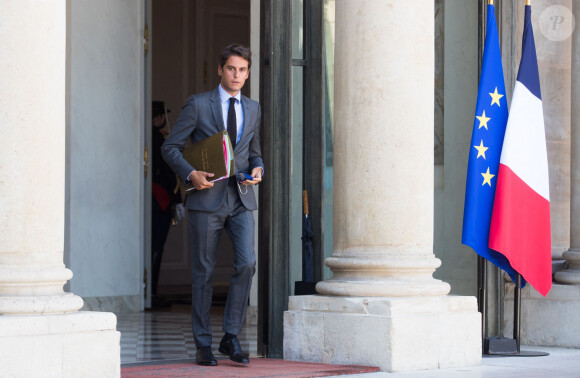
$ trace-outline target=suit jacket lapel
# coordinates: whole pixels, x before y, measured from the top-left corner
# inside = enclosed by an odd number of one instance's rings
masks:
[[[213,115],[219,130],[220,131],[226,130],[225,127],[223,119],[221,104],[221,99],[220,97],[218,88],[216,88],[213,92],[211,97],[210,99],[211,103],[211,107]]]

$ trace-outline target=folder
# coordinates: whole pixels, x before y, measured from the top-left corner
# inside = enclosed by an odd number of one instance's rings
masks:
[[[235,174],[235,167],[233,150],[229,135],[226,131],[222,131],[203,140],[192,144],[185,147],[182,152],[184,158],[197,170],[215,174],[210,182],[226,179]],[[195,188],[191,183],[185,186],[185,191],[195,190]]]

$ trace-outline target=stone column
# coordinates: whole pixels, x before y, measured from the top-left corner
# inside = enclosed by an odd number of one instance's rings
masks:
[[[434,167],[434,6],[432,1],[378,0],[351,1],[336,0],[335,86],[334,253],[325,263],[333,270],[333,278],[316,285],[321,296],[291,297],[285,320],[284,354],[286,359],[374,365],[388,371],[395,371],[479,364],[481,358],[480,317],[474,297],[448,297],[449,285],[431,276],[440,263],[433,253]]]
[[[1,17],[0,31],[6,52],[0,66],[2,81],[0,92],[2,103],[3,147],[0,156],[1,181],[0,186],[0,197],[2,204],[0,217],[0,314],[42,314],[75,312],[83,306],[82,298],[63,291],[63,286],[72,276],[72,272],[63,266],[64,228],[65,158],[65,9],[54,0],[30,6],[15,5],[19,2],[4,2],[8,7]],[[47,18],[39,23],[26,21],[26,13],[31,12],[32,17],[41,16],[41,10],[47,12]]]
[[[549,25],[553,25],[549,20],[555,17],[568,17],[567,13],[554,12],[549,9],[555,2],[547,0],[532,1],[532,15],[537,56],[541,88],[549,167],[550,210],[551,222],[552,254],[553,264],[557,266],[563,255],[570,247],[571,227],[570,223],[571,203],[571,97],[572,55],[571,38],[560,40],[554,38],[554,28],[545,29],[546,17]],[[562,0],[555,3],[565,9],[572,9],[573,0]],[[517,28],[517,46],[521,49],[521,33]],[[522,11],[524,7],[517,2],[513,4]],[[522,26],[524,16],[517,20]],[[519,55],[516,59],[519,65]],[[534,15],[538,17],[536,22]]]
[[[434,109],[434,25],[433,5],[426,2],[405,5],[400,1],[337,2],[336,6],[334,178],[334,253],[326,262],[333,272],[333,279],[317,284],[317,292],[328,295],[375,296],[446,295],[451,287],[446,283],[433,279],[432,274],[441,262],[433,255]],[[419,25],[417,12],[427,19]]]
[[[571,99],[571,133],[570,137],[571,141],[571,173],[570,200],[571,204],[570,223],[570,249],[562,254],[568,264],[565,270],[555,273],[555,279],[558,283],[569,284],[580,284],[580,31],[577,26],[572,36]],[[573,10],[577,24],[580,19],[580,4],[570,4]]]
[[[13,1],[3,2],[0,17],[0,39],[3,43],[4,57],[0,61],[0,123],[2,127],[3,142],[0,154],[0,354],[2,358],[2,376],[114,376],[119,374],[119,333],[115,331],[116,319],[113,314],[76,312],[84,305],[81,297],[63,291],[63,286],[73,275],[63,264],[65,197],[65,92],[66,48],[66,2],[58,0],[47,0],[35,2]]]

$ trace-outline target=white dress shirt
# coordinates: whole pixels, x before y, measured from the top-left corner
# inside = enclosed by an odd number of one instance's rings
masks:
[[[218,86],[221,102],[222,113],[224,124],[227,129],[227,122],[229,106],[231,97],[235,97],[236,99],[234,107],[236,114],[237,127],[236,144],[240,141],[243,132],[244,120],[244,114],[241,102],[241,91],[236,94],[236,96],[232,96],[220,85]]]

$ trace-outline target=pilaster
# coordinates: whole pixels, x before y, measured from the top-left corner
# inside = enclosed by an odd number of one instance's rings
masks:
[[[549,34],[542,31],[540,19],[548,7],[555,4],[551,1],[532,1],[532,19],[538,18],[534,23],[534,33],[540,78],[549,168],[550,209],[552,245],[552,260],[562,259],[562,254],[570,248],[571,226],[570,214],[571,210],[571,140],[571,95],[573,88],[571,80],[573,70],[571,65],[572,57],[571,37],[560,41],[554,41]],[[561,0],[557,4],[571,10],[573,0]],[[517,46],[521,49],[521,39],[522,33],[518,27],[516,32]],[[523,12],[524,6],[514,1],[514,6],[519,7]],[[523,16],[518,21],[523,24]],[[519,54],[516,59],[519,65]]]
[[[570,221],[570,249],[562,254],[566,262],[566,268],[560,271],[555,274],[555,279],[558,283],[567,284],[580,284],[580,33],[577,28],[571,37],[572,43],[571,51],[572,55],[571,84],[571,133],[570,137],[571,143],[571,170],[570,200],[571,204]],[[573,13],[576,20],[580,20],[580,4],[576,3],[569,6],[573,7]]]

